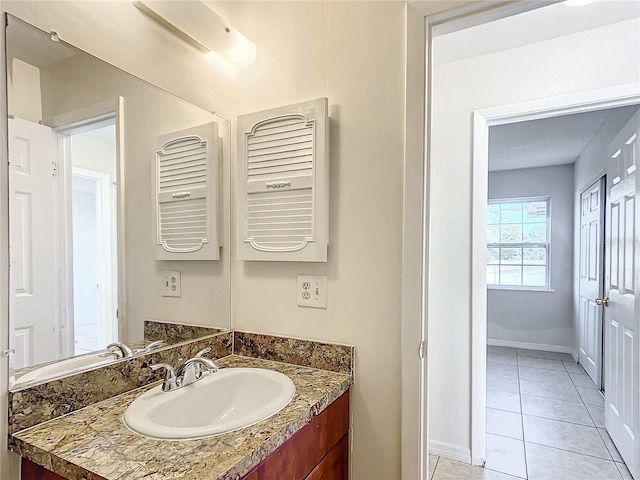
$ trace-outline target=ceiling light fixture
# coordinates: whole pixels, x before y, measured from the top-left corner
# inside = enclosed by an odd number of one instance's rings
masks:
[[[201,1],[195,1],[137,0],[135,6],[157,22],[188,43],[206,53],[213,52],[237,68],[244,68],[255,61],[256,55],[256,46],[209,7]]]

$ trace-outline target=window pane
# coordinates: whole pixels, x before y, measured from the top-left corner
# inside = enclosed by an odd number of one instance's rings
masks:
[[[524,242],[535,243],[546,243],[547,239],[547,223],[533,223],[531,224],[524,224]]]
[[[488,224],[499,224],[500,222],[500,205],[498,204],[490,204],[488,207]]]
[[[522,243],[523,233],[521,224],[503,224],[501,227],[501,243]]]
[[[522,264],[522,248],[501,248],[501,264],[514,264],[518,265]]]
[[[502,285],[521,285],[521,267],[517,266],[500,266],[500,274],[501,272],[500,283]]]
[[[523,248],[523,263],[530,265],[546,265],[546,248]]]
[[[490,243],[500,243],[500,226],[498,225],[488,225],[487,238],[487,242]]]
[[[500,259],[500,249],[498,248],[488,248],[487,251],[487,264],[498,264]]]
[[[523,266],[523,285],[530,286],[546,286],[546,268],[543,266]]]
[[[511,204],[505,203],[501,205],[501,221],[504,223],[518,223],[522,222],[522,203],[515,203]]]
[[[529,202],[524,205],[524,213],[525,211],[524,220],[525,223],[546,223],[547,219],[547,202]]]
[[[496,265],[488,265],[487,268],[487,284],[494,284],[494,285],[499,283],[499,267]]]

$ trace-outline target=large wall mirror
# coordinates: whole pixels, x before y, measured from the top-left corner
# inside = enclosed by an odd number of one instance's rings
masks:
[[[108,353],[105,349],[111,342],[145,345],[145,320],[230,329],[229,182],[230,125],[223,119],[100,60],[64,42],[55,32],[46,33],[9,15],[6,31],[9,140],[10,244],[10,318],[11,368],[20,371],[74,357]],[[157,260],[154,253],[155,169],[157,139],[172,133],[207,124],[214,125],[220,141],[217,156],[221,181],[214,187],[219,203],[220,259],[215,261]],[[180,272],[180,296],[163,296],[167,289],[167,272]]]

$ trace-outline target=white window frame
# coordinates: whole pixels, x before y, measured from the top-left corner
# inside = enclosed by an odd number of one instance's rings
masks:
[[[496,243],[489,243],[487,240],[487,249],[492,248],[546,248],[546,259],[545,286],[521,285],[510,285],[492,284],[487,282],[487,288],[495,290],[539,291],[544,291],[549,292],[553,291],[551,285],[551,220],[552,216],[550,196],[540,196],[538,197],[529,197],[503,198],[489,199],[488,205],[512,203],[546,202],[547,206],[546,212],[547,234],[546,242],[526,242],[510,244]],[[527,266],[522,258],[521,267]],[[489,267],[488,258],[486,258],[487,269]]]

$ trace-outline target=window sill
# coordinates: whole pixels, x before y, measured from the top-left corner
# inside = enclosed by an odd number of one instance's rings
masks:
[[[522,291],[533,292],[550,293],[554,293],[556,290],[545,287],[525,287],[511,286],[491,285],[487,285],[487,290],[508,291]]]

